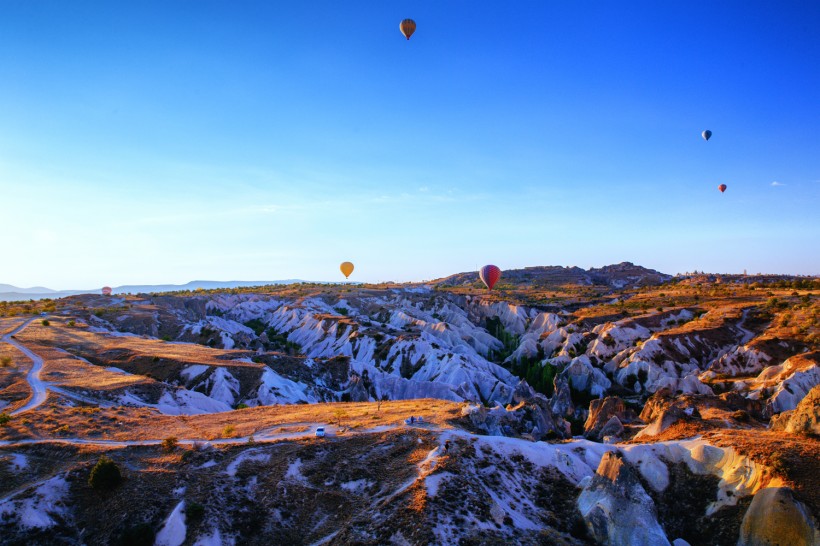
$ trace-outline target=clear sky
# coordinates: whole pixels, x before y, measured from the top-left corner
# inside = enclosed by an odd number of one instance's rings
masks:
[[[63,289],[125,284],[210,280],[340,279],[339,262],[355,262],[355,281],[430,279],[492,263],[504,269],[532,265],[598,266],[627,260],[670,273],[691,270],[820,274],[820,1],[518,2],[479,1],[223,2],[194,1],[122,2],[3,0],[0,9],[0,283]],[[419,28],[408,43],[398,31],[400,19],[415,18]],[[708,143],[699,136],[705,128],[715,133]]]

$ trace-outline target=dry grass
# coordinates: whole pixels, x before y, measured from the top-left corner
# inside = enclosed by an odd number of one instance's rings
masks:
[[[31,395],[31,390],[26,380],[26,375],[32,365],[31,361],[10,344],[0,343],[0,411],[10,412],[25,404]],[[3,364],[8,361],[8,366]]]
[[[261,369],[264,365],[233,360],[249,356],[247,351],[214,349],[191,343],[175,343],[136,336],[127,336],[121,337],[92,332],[88,328],[81,325],[69,328],[66,324],[70,318],[52,320],[52,326],[46,327],[34,322],[17,336],[37,353],[36,345],[60,348],[82,354],[98,354],[115,351],[124,351],[132,354],[136,357],[154,358],[171,360],[179,363],[202,364],[210,366],[224,366],[257,368]]]
[[[411,415],[424,417],[427,424],[420,426],[450,428],[460,417],[461,404],[431,399],[382,402],[380,412],[375,402],[361,403],[333,403],[268,406],[244,409],[221,413],[189,416],[177,416],[163,415],[152,409],[123,407],[111,408],[83,407],[69,407],[58,403],[59,398],[50,393],[48,401],[35,411],[14,417],[8,425],[0,430],[0,439],[11,440],[30,438],[60,438],[67,434],[54,434],[57,428],[66,426],[72,437],[91,439],[124,441],[133,440],[161,440],[169,436],[175,436],[180,439],[195,439],[210,440],[228,437],[246,437],[263,433],[287,433],[307,431],[311,425],[337,423],[337,409],[345,412],[340,424],[348,431],[364,430],[384,426],[402,425],[405,419]]]
[[[154,383],[150,379],[137,375],[129,375],[107,370],[103,367],[91,364],[53,347],[32,343],[26,343],[30,348],[45,361],[41,375],[41,379],[60,386],[76,389],[96,391],[110,391],[140,384]]]
[[[16,317],[12,318],[4,317],[0,317],[0,336],[7,334],[19,326],[29,318],[31,318],[27,316],[22,317]]]

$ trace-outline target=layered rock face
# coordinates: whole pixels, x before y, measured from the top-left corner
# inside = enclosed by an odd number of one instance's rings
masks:
[[[616,546],[664,546],[670,543],[658,521],[654,503],[641,484],[636,475],[620,453],[608,452],[602,458],[595,475],[579,497],[577,504],[591,535],[598,543]]]

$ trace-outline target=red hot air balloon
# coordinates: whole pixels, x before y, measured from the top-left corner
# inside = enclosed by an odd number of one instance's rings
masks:
[[[480,278],[484,283],[488,289],[492,290],[494,286],[501,277],[501,270],[497,266],[493,265],[486,265],[479,270],[479,274]]]
[[[718,187],[719,190],[722,194],[727,188],[728,187],[724,184],[720,184]]]
[[[106,286],[102,288],[102,295],[107,296],[111,296],[112,294],[112,288],[107,286]]]

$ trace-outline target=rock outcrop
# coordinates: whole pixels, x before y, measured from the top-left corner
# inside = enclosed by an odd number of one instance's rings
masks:
[[[641,420],[649,424],[635,436],[635,439],[658,435],[678,421],[688,419],[701,417],[695,405],[687,398],[674,397],[668,389],[662,389],[648,399],[640,415]]]
[[[817,385],[804,397],[795,410],[787,411],[772,417],[771,424],[773,430],[782,430],[792,433],[807,433],[820,435],[820,385]]]
[[[471,424],[478,429],[494,436],[513,436],[517,437],[526,436],[536,441],[549,438],[571,438],[569,423],[559,415],[555,415],[551,409],[549,400],[543,395],[534,392],[523,380],[515,389],[513,397],[513,403],[506,407],[498,406],[490,409],[480,405],[467,405],[462,413],[469,419]]]
[[[743,519],[738,546],[811,546],[820,544],[820,533],[807,507],[794,498],[792,490],[786,487],[773,487],[760,490],[754,497]]]
[[[603,455],[596,473],[578,498],[577,504],[591,536],[599,543],[617,546],[661,546],[670,544],[663,530],[658,522],[656,508],[651,498],[644,489],[634,471],[619,452],[608,452]]]
[[[589,414],[584,425],[584,437],[594,441],[600,441],[607,436],[619,436],[624,430],[623,424],[631,423],[637,421],[637,416],[633,410],[627,407],[619,397],[609,397],[602,399],[591,400],[589,408]]]
[[[770,366],[762,371],[755,379],[750,382],[750,398],[768,398],[766,409],[767,413],[771,415],[795,409],[800,401],[807,395],[810,390],[820,383],[820,350],[814,352],[793,356],[779,365]]]
[[[602,396],[611,386],[611,382],[601,370],[592,366],[589,356],[583,355],[579,357],[573,358],[560,375],[561,379],[566,379],[572,388],[577,391],[587,392],[593,396]]]

